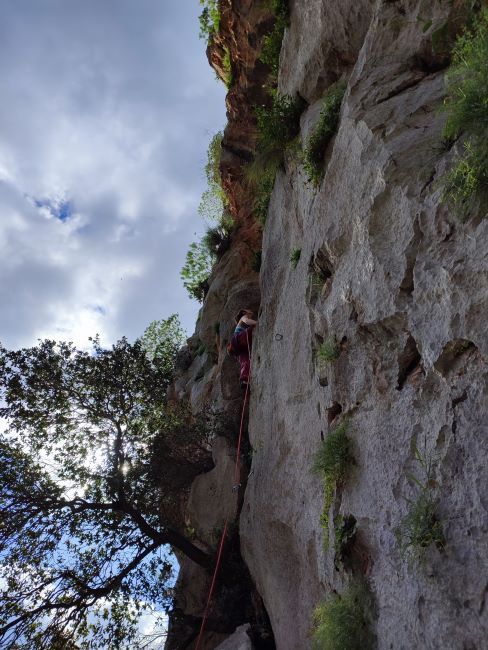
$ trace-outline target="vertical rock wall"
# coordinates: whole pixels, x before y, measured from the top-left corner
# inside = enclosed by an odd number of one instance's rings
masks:
[[[251,252],[259,247],[260,230],[252,218],[252,199],[244,182],[243,167],[252,158],[256,139],[252,106],[261,102],[266,71],[258,59],[262,38],[273,22],[265,2],[221,0],[221,33],[207,54],[218,72],[227,47],[233,63],[234,82],[227,100],[229,123],[224,136],[221,169],[233,216],[240,226],[230,249],[216,266],[190,347],[188,362],[175,385],[175,397],[188,398],[196,411],[209,401],[232,416],[238,413],[241,402],[236,363],[225,352],[235,310],[245,305],[261,306],[254,346],[249,431],[253,452],[240,520],[240,549],[270,618],[278,650],[306,650],[311,647],[311,617],[315,605],[346,586],[350,577],[334,555],[334,518],[341,514],[355,517],[360,571],[366,575],[376,602],[376,632],[379,650],[416,648],[482,650],[488,637],[488,480],[487,381],[488,221],[481,216],[462,224],[441,201],[440,180],[454,156],[442,140],[444,77],[452,41],[466,17],[463,0],[291,0],[291,22],[286,31],[280,58],[279,88],[282,93],[301,96],[309,104],[301,119],[301,139],[304,144],[319,115],[324,92],[338,78],[348,81],[338,131],[326,150],[326,173],[318,189],[309,182],[296,155],[289,153],[284,169],[278,173],[263,236],[260,280],[248,265]],[[215,469],[194,481],[185,516],[204,548],[214,548],[221,524],[240,504],[237,495],[225,491],[235,453],[235,439],[219,437],[214,446]],[[427,548],[423,562],[402,559],[394,532],[420,490],[410,476],[422,477],[422,468],[415,456],[415,447],[435,466],[432,482],[445,538],[445,549]],[[327,532],[319,524],[325,498],[321,479],[309,471],[324,436],[347,415],[354,459],[346,483],[335,493]],[[194,631],[202,615],[209,577],[182,559],[178,607]],[[224,648],[250,646],[244,626],[231,638],[229,624],[213,620],[204,648],[214,648],[225,638]],[[319,362],[317,347],[330,337],[338,341],[341,355],[334,362]],[[192,633],[186,634],[186,646],[173,641],[170,648],[192,648]],[[302,249],[296,270],[289,261],[294,249]]]
[[[280,89],[289,94],[300,93],[311,105],[301,118],[303,140],[318,116],[317,103],[330,83],[341,76],[348,79],[338,133],[328,148],[326,175],[316,190],[292,156],[277,179],[264,232],[260,320],[254,347],[250,439],[255,452],[241,519],[241,548],[267,608],[279,650],[309,649],[312,611],[319,601],[344,587],[346,575],[334,566],[333,516],[329,524],[330,549],[325,553],[320,518],[324,500],[321,480],[310,473],[313,457],[327,431],[347,413],[355,461],[348,479],[333,505],[333,513],[355,516],[367,574],[377,605],[378,648],[483,648],[488,637],[488,497],[487,376],[488,220],[476,219],[462,225],[440,200],[439,179],[453,155],[442,144],[445,51],[433,48],[432,36],[438,30],[456,29],[460,3],[411,1],[357,2],[310,0],[292,3],[292,16],[281,54]],[[414,446],[435,463],[434,481],[446,543],[444,552],[430,547],[423,562],[406,563],[400,556],[394,532],[419,490],[407,475],[422,477]],[[320,342],[333,336],[342,344],[337,361],[319,364],[315,353]],[[327,271],[319,291],[311,285],[313,265]],[[296,270],[290,263],[291,251],[302,249]]]

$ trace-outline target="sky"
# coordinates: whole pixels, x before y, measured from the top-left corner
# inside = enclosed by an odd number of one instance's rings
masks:
[[[204,42],[198,38],[200,5],[194,0],[0,0],[0,305],[0,342],[11,349],[35,344],[38,337],[68,340],[85,347],[89,336],[99,333],[103,344],[109,345],[124,335],[133,341],[151,321],[178,312],[188,334],[192,334],[199,305],[188,298],[179,275],[189,245],[205,229],[196,209],[205,186],[204,167],[209,139],[225,125],[225,88],[206,61]]]

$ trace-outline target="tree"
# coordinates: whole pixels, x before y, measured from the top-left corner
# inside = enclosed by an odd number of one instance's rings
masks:
[[[129,343],[124,337],[109,349],[103,349],[97,337],[92,340],[92,351],[78,351],[70,344],[46,340],[31,348],[11,352],[0,346],[0,415],[8,421],[8,430],[0,434],[0,647],[5,648],[123,648],[135,638],[138,615],[146,608],[162,611],[171,603],[168,586],[172,568],[168,555],[168,544],[203,567],[208,568],[213,558],[179,532],[178,514],[181,496],[196,475],[211,468],[206,420],[192,416],[188,409],[169,405],[166,395],[172,372],[173,349],[169,342],[154,346],[161,354],[148,355],[143,342]],[[170,334],[175,325],[174,318],[167,327]]]
[[[208,290],[208,281],[212,270],[213,262],[213,256],[205,242],[196,243],[194,241],[190,246],[186,256],[186,260],[180,274],[183,280],[183,284],[190,296],[202,303]]]
[[[207,182],[207,188],[202,195],[198,210],[200,216],[208,222],[215,222],[220,223],[225,208],[228,207],[229,201],[225,192],[222,186],[222,181],[220,173],[220,163],[222,147],[223,133],[218,131],[213,137],[209,144],[207,155],[207,162],[204,169]]]
[[[184,333],[177,314],[173,314],[169,318],[157,321],[152,321],[146,329],[139,340],[147,355],[151,361],[155,361],[159,364],[166,364],[168,372],[171,374],[174,368],[174,360],[178,351],[183,345],[185,341]]]
[[[200,26],[200,37],[210,42],[217,33],[218,35],[220,24],[220,13],[218,5],[218,0],[200,0],[200,4],[203,5],[203,9],[199,18]]]

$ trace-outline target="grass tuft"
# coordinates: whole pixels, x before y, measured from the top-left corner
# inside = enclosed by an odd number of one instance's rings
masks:
[[[409,560],[423,559],[426,549],[434,543],[439,550],[445,547],[445,540],[441,524],[437,515],[438,501],[435,495],[435,482],[433,478],[433,460],[426,460],[416,446],[415,451],[416,460],[420,463],[422,471],[422,479],[412,475],[407,477],[418,486],[419,492],[415,500],[410,500],[407,514],[395,531],[401,556]]]
[[[316,186],[318,186],[323,176],[323,172],[324,158],[327,145],[337,130],[341,105],[346,87],[346,83],[342,80],[332,85],[328,90],[325,96],[319,119],[309,138],[303,154],[304,168],[311,182]]]
[[[423,556],[426,548],[433,544],[442,549],[445,543],[442,527],[436,516],[437,502],[428,491],[423,490],[416,499],[410,503],[409,510],[396,532],[400,550],[402,557]]]
[[[269,203],[274,186],[277,172],[281,165],[280,160],[272,157],[268,158],[261,156],[257,153],[255,159],[245,167],[245,176],[247,184],[252,193],[253,201],[252,207],[254,216],[263,227],[267,217]]]
[[[446,75],[446,96],[444,107],[448,115],[444,131],[444,139],[452,140],[464,136],[463,151],[458,155],[453,169],[446,175],[443,195],[444,199],[456,207],[461,217],[465,217],[479,202],[485,210],[488,197],[488,18],[488,9],[485,9],[474,22],[471,30],[465,30],[457,40],[453,50],[452,64]]]
[[[346,477],[350,466],[352,462],[352,457],[350,449],[350,441],[346,434],[349,424],[348,418],[344,418],[340,425],[329,432],[326,437],[321,447],[315,456],[312,467],[312,471],[319,474],[323,477],[324,485],[324,505],[320,521],[321,525],[325,532],[324,539],[324,547],[328,549],[329,511],[333,501],[336,486],[344,481]]]
[[[373,597],[364,580],[355,580],[350,585],[341,595],[335,594],[327,601],[317,606],[314,612],[312,646],[313,650],[372,650],[375,646],[375,636],[373,632],[374,606]]]
[[[329,476],[335,484],[344,481],[351,461],[350,448],[350,441],[346,434],[349,426],[349,422],[348,418],[344,418],[340,424],[328,433],[321,447],[315,456],[312,470],[325,476]]]
[[[223,80],[225,84],[227,89],[231,88],[233,81],[233,72],[231,59],[229,47],[225,46],[225,51],[224,56],[222,61],[222,65],[224,74],[224,78]]]
[[[320,346],[317,353],[320,360],[330,362],[337,360],[340,355],[340,348],[335,337],[330,337],[323,343]]]
[[[294,270],[296,269],[301,255],[301,249],[295,248],[292,252],[290,258],[291,265]]]
[[[466,219],[473,210],[476,204],[481,203],[482,206],[486,206],[488,197],[488,137],[484,143],[481,138],[468,138],[463,144],[463,153],[459,155],[453,167],[444,177],[443,200],[453,205],[456,209],[458,215],[461,220]]]
[[[234,233],[236,228],[233,219],[228,215],[224,213],[219,222],[216,226],[208,228],[202,240],[202,242],[212,256],[214,256],[218,261],[230,247],[233,233]]]

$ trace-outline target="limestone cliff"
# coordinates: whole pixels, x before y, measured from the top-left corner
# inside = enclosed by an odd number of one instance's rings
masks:
[[[231,247],[217,265],[174,391],[178,398],[189,397],[195,410],[210,401],[235,424],[242,401],[235,362],[224,350],[239,306],[260,307],[252,360],[253,374],[248,425],[252,464],[243,468],[240,493],[231,492],[235,436],[233,426],[214,443],[215,469],[195,480],[185,515],[201,544],[214,549],[224,519],[240,513],[238,535],[232,542],[243,586],[234,603],[243,602],[225,623],[225,602],[233,577],[227,572],[204,647],[240,648],[261,647],[259,639],[252,644],[242,625],[265,625],[269,616],[277,650],[305,650],[311,647],[311,617],[317,604],[346,586],[352,569],[338,560],[333,528],[338,515],[355,517],[356,572],[365,575],[375,602],[375,631],[378,649],[432,648],[482,650],[488,637],[488,490],[487,381],[488,221],[480,216],[462,223],[441,199],[440,180],[454,154],[442,141],[444,73],[449,61],[449,43],[463,25],[465,2],[415,0],[294,0],[280,55],[279,89],[282,94],[301,96],[308,103],[299,125],[303,144],[317,121],[325,91],[337,79],[347,80],[337,133],[326,149],[325,174],[318,188],[309,182],[299,157],[290,153],[276,179],[262,238],[262,264],[259,276],[249,268],[250,252],[259,246],[260,228],[254,221],[242,168],[253,156],[255,141],[254,105],[261,101],[266,72],[257,55],[273,19],[265,5],[249,0],[222,1],[221,34],[209,51],[210,61],[218,71],[225,46],[230,50],[235,82],[228,95],[229,124],[225,132],[221,169],[234,216],[240,225]],[[414,450],[432,463],[430,480],[445,540],[442,549],[430,544],[422,561],[410,562],[401,556],[395,532],[419,490],[422,469]],[[347,415],[353,459],[348,478],[334,493],[326,531],[319,525],[324,503],[323,483],[311,470],[313,458],[329,431]],[[177,610],[188,628],[202,616],[209,577],[182,559]],[[322,342],[334,339],[338,345],[338,358],[324,363],[316,353]],[[194,647],[191,632],[173,639],[168,647]],[[301,251],[296,269],[289,261],[294,248]]]

